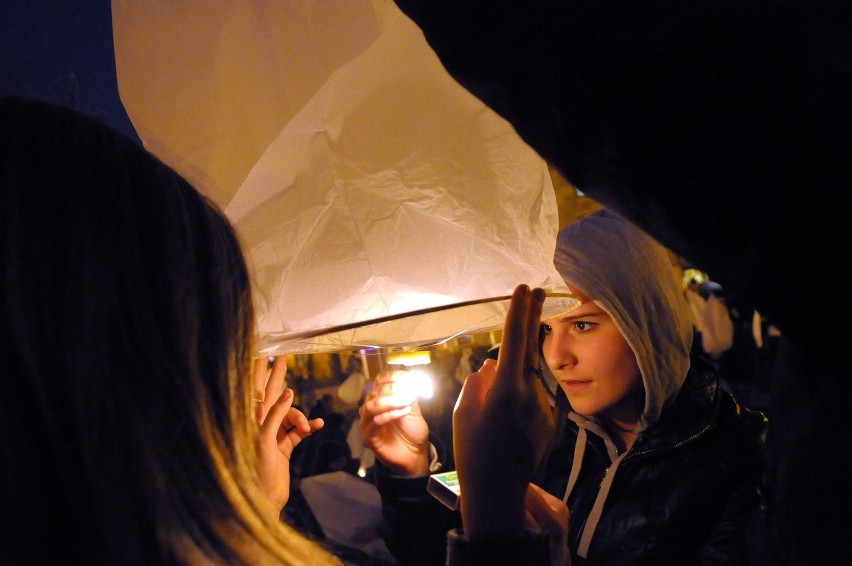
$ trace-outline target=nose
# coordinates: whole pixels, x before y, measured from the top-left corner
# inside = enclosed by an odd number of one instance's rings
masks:
[[[556,371],[575,366],[578,360],[572,348],[570,339],[558,325],[554,325],[550,333],[545,336],[542,345],[542,351],[546,362],[552,371]]]

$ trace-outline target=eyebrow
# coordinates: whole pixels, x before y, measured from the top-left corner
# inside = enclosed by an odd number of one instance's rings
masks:
[[[562,316],[556,317],[556,321],[557,320],[561,322],[568,321],[573,321],[581,319],[604,316],[606,316],[606,312],[598,311],[587,313],[577,313],[576,310]],[[553,320],[552,318],[549,320]],[[542,322],[546,322],[546,320]]]

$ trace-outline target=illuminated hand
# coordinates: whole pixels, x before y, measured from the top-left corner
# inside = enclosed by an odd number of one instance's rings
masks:
[[[259,433],[256,443],[259,467],[260,486],[272,506],[270,510],[276,518],[289,499],[290,487],[290,461],[294,448],[306,437],[322,428],[325,422],[319,418],[310,420],[300,411],[292,406],[294,396],[293,389],[283,389],[286,367],[286,357],[280,356],[275,358],[272,370],[267,381],[268,358],[255,359],[254,385],[257,421],[259,425]]]
[[[360,420],[359,425],[365,445],[373,451],[376,457],[395,474],[406,476],[428,475],[429,471],[429,427],[422,415],[417,398],[417,387],[412,385],[409,373],[405,371],[386,371],[378,374],[371,393],[360,409]]]
[[[461,509],[465,534],[470,537],[519,536],[523,533],[526,492],[535,469],[541,459],[554,431],[554,421],[545,390],[537,374],[539,370],[538,335],[544,297],[544,290],[519,285],[513,294],[506,320],[498,361],[486,360],[482,368],[467,377],[453,413],[454,450],[461,493]]]

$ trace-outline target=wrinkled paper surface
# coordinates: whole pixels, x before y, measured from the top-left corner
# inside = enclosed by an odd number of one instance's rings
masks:
[[[365,346],[405,348],[438,343],[456,335],[502,328],[510,293],[520,282],[548,289],[547,315],[570,309],[574,300],[557,296],[568,292],[552,263],[559,217],[547,164],[517,136],[511,126],[455,82],[443,68],[417,27],[389,1],[253,3],[209,2],[200,7],[113,0],[113,12],[120,93],[127,110],[147,148],[184,175],[224,209],[242,238],[254,276],[255,307],[260,335],[259,353],[272,354],[332,351]]]

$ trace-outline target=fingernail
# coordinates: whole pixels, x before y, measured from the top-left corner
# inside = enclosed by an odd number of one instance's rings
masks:
[[[292,391],[290,388],[286,388],[283,393],[282,396],[285,400],[290,398],[291,394],[292,396]]]

